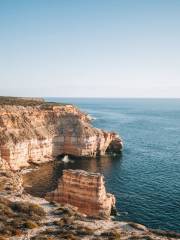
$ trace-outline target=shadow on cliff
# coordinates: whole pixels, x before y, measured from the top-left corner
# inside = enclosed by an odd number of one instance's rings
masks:
[[[123,159],[123,154],[121,153],[115,155],[106,153],[108,154],[103,156],[91,157],[78,157],[71,155],[67,155],[63,154],[56,157],[56,161],[60,162],[62,165],[63,169],[69,169],[67,168],[76,169],[82,169],[86,171],[93,172],[100,172],[102,173],[109,170],[118,164],[118,165],[121,164],[121,163]],[[68,156],[69,161],[67,162],[63,162],[63,158],[66,156]]]
[[[66,163],[62,161],[64,155],[59,155],[55,160],[51,162],[45,163],[39,166],[37,170],[29,172],[28,173],[24,175],[25,190],[29,193],[35,196],[42,197],[44,197],[46,193],[56,189],[59,179],[62,175],[63,170],[66,169],[81,169],[86,171],[95,172],[99,172],[103,174],[108,172],[112,172],[114,168],[122,162],[122,155],[118,155],[114,156],[107,155],[99,157],[93,158],[88,158],[68,156],[70,160],[70,161]]]

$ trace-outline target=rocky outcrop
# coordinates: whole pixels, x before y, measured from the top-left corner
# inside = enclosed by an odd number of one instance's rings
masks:
[[[78,208],[78,211],[85,214],[89,216],[107,218],[110,216],[112,208],[115,208],[115,198],[113,194],[106,193],[103,176],[99,173],[91,173],[81,170],[73,170],[69,169],[63,171],[63,175],[59,182],[58,187],[55,191],[51,192],[46,195],[46,199],[50,201],[54,201],[58,202],[62,204],[69,204]]]
[[[99,220],[86,217],[70,205],[64,205],[48,203],[46,200],[28,195],[23,193],[22,195],[13,195],[1,196],[1,192],[0,194],[1,216],[0,239],[7,240],[23,240],[21,239],[32,240],[48,239],[57,240],[61,239],[82,240],[90,240],[94,239],[103,240],[136,240],[175,240],[180,239],[180,234],[173,232],[154,230],[148,228],[140,224],[131,222],[117,221],[113,221],[110,219]]]
[[[11,169],[16,170],[28,166],[29,162],[40,163],[52,160],[55,157],[59,155],[67,154],[80,157],[82,156],[89,157],[100,155],[104,155],[107,149],[115,147],[117,152],[122,150],[122,142],[118,135],[112,132],[108,132],[92,127],[88,115],[82,112],[73,105],[44,102],[43,99],[8,98],[0,97],[0,161],[1,167],[7,168],[7,166]]]
[[[174,240],[180,239],[180,233],[150,229],[142,225],[133,222],[115,221],[108,219],[93,219],[78,212],[77,208],[67,204],[50,203],[45,200],[46,199],[34,197],[22,191],[21,183],[22,184],[20,175],[16,173],[14,174],[10,172],[0,172],[0,179],[0,239],[7,240],[20,240],[24,239],[29,240],[52,239],[54,240],[65,239],[88,240],[92,239],[105,240],[116,239],[127,240],[134,239],[165,240]]]
[[[11,171],[5,171],[1,170],[0,173],[0,193],[4,195],[6,195],[12,193],[18,194],[22,194],[23,190],[24,190],[23,185],[23,179],[20,173],[14,173]]]

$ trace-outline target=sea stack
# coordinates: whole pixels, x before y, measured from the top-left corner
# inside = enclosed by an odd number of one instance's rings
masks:
[[[92,173],[81,170],[75,170],[69,169],[63,171],[63,175],[59,182],[58,186],[56,190],[47,194],[45,198],[49,201],[54,201],[63,204],[69,204],[78,208],[78,211],[92,217],[103,218],[109,218],[111,214],[111,210],[115,208],[115,198],[113,194],[107,193],[105,188],[103,175],[99,173]]]

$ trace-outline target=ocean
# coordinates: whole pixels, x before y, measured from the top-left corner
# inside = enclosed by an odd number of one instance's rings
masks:
[[[123,138],[124,148],[122,155],[117,157],[104,157],[96,159],[82,159],[65,163],[59,162],[49,163],[41,166],[39,170],[26,174],[26,181],[33,185],[29,190],[30,193],[41,196],[47,191],[55,188],[58,179],[64,168],[80,168],[85,170],[104,173],[107,191],[112,193],[116,196],[119,215],[116,219],[121,220],[137,222],[145,225],[151,228],[169,230],[180,232],[180,99],[95,99],[91,98],[87,99],[83,98],[76,99],[72,98],[47,98],[47,100],[52,101],[71,103],[77,105],[81,110],[86,112],[94,118],[92,124],[96,127],[111,131],[115,131]]]

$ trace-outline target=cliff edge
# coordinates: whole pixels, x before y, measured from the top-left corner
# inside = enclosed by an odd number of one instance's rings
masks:
[[[16,170],[28,166],[29,162],[37,163],[41,163],[52,160],[55,157],[65,154],[80,157],[89,157],[101,155],[105,155],[106,151],[119,153],[122,149],[122,140],[115,132],[108,132],[93,127],[87,114],[81,112],[78,108],[73,105],[47,102],[40,98],[29,98],[0,97],[0,168],[9,168],[12,170]]]

